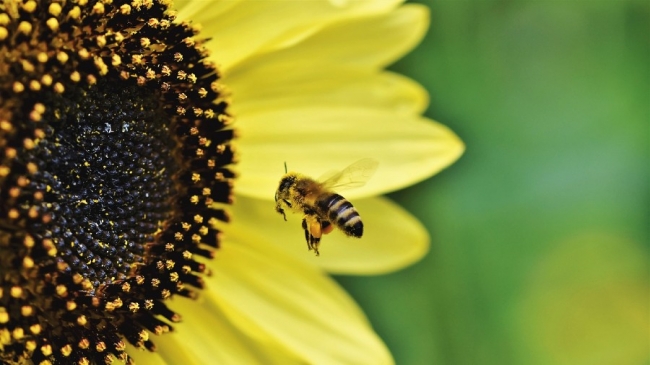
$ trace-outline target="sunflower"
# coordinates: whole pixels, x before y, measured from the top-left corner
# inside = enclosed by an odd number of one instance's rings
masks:
[[[179,364],[391,363],[390,354],[353,301],[328,277],[327,273],[367,274],[391,271],[417,260],[426,250],[427,234],[411,216],[390,202],[373,196],[413,184],[448,166],[462,153],[462,143],[445,127],[420,116],[427,103],[427,94],[414,82],[382,69],[416,45],[427,27],[427,10],[419,5],[400,6],[399,2],[353,1],[180,2],[175,12],[167,0],[13,1],[0,2],[0,339],[2,363],[97,364],[119,360]],[[299,226],[275,217],[271,200],[285,161],[303,173],[315,175],[362,157],[375,157],[382,165],[369,185],[348,195],[359,209],[369,229],[363,240],[351,242],[333,233],[325,238],[320,259],[305,253]],[[158,352],[141,352],[129,346]]]

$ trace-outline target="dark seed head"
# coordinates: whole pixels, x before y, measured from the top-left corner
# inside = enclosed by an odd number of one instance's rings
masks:
[[[132,363],[125,351],[125,341],[150,350],[155,349],[147,334],[169,332],[171,322],[180,321],[180,315],[169,310],[163,301],[176,294],[195,298],[195,293],[183,283],[200,288],[203,265],[193,260],[196,255],[208,257],[219,244],[214,221],[227,219],[223,211],[210,208],[215,202],[230,202],[233,173],[227,167],[233,160],[231,120],[214,65],[205,60],[204,40],[194,38],[197,32],[189,25],[176,23],[164,0],[63,1],[26,1],[0,3],[0,344],[0,362],[12,364],[103,364],[113,356]]]

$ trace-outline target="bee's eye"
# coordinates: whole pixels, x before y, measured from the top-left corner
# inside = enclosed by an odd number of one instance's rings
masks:
[[[295,180],[295,177],[291,176],[281,179],[280,186],[278,190],[278,191],[287,192],[288,192],[290,188],[293,184]]]

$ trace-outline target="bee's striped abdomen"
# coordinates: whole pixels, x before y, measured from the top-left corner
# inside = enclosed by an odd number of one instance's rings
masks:
[[[348,235],[356,237],[361,237],[363,233],[363,224],[360,215],[349,201],[337,194],[322,194],[315,203],[322,217],[327,219]]]

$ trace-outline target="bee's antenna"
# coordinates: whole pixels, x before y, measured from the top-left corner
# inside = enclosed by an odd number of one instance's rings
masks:
[[[288,173],[287,164],[285,160],[284,164],[285,170],[285,174]]]

